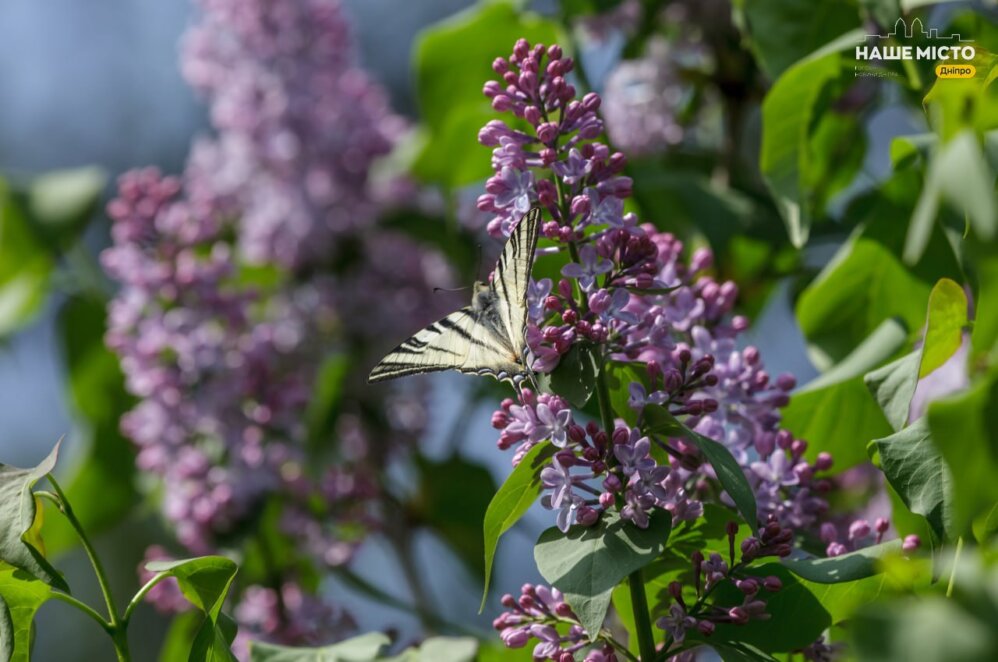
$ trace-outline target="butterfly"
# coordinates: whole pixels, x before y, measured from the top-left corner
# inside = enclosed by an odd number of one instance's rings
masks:
[[[497,263],[491,283],[476,282],[471,305],[462,308],[431,324],[403,342],[386,356],[372,369],[368,382],[373,383],[408,375],[445,370],[457,370],[463,373],[492,376],[501,381],[508,380],[517,383],[530,374],[526,358],[527,291],[541,223],[541,213],[537,207],[525,214],[513,230]]]

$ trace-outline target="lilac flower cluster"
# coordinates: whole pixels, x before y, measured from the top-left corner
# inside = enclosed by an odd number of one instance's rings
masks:
[[[369,392],[378,401],[364,404],[352,393],[341,402],[334,444],[325,444],[338,466],[324,468],[308,455],[308,432],[303,420],[320,364],[332,349],[359,355],[388,320],[360,314],[372,292],[389,291],[407,300],[393,309],[393,326],[409,314],[415,326],[447,301],[427,299],[434,286],[450,284],[444,263],[403,237],[372,226],[381,204],[369,186],[370,163],[390,148],[401,122],[387,110],[382,92],[355,64],[345,20],[337,0],[202,1],[202,18],[187,37],[183,67],[189,81],[209,98],[216,135],[196,143],[182,178],[164,177],[151,168],[122,175],[117,196],[109,205],[114,245],[102,254],[103,266],[122,288],[110,305],[106,344],[119,355],[129,390],[139,402],[122,420],[122,429],[138,446],[138,467],[161,482],[164,514],[187,553],[203,554],[238,548],[263,527],[262,519],[277,503],[275,528],[302,561],[319,570],[348,563],[367,531],[377,525],[378,474],[393,455],[417,438],[425,424],[423,391]],[[246,636],[289,644],[314,643],[338,634],[348,619],[304,590],[291,569],[267,568],[266,586],[241,586],[234,612]],[[165,608],[177,607],[167,587],[149,594]],[[345,249],[353,259],[345,268],[333,263]],[[392,261],[368,257],[391,250]]]
[[[525,584],[518,599],[508,593],[501,598],[502,605],[508,609],[493,621],[494,628],[499,631],[501,640],[508,648],[523,648],[532,638],[538,641],[532,652],[533,660],[552,660],[558,662],[576,661],[575,653],[590,644],[591,638],[561,594],[556,588],[539,585]],[[600,647],[590,650],[583,659],[587,662],[616,662],[618,658],[609,643],[603,643]]]
[[[626,158],[597,139],[603,133],[599,95],[588,92],[580,101],[568,77],[575,64],[556,45],[549,48],[519,40],[509,58],[497,58],[492,67],[502,80],[487,82],[483,91],[495,110],[524,120],[517,129],[501,120],[492,120],[478,133],[481,144],[492,148],[493,173],[477,203],[479,210],[492,216],[487,230],[498,238],[509,234],[514,223],[532,206],[542,206],[549,218],[541,233],[553,246],[539,248],[539,254],[568,254],[560,279],[532,281],[528,294],[529,320],[526,338],[534,371],[552,372],[570,351],[595,351],[606,375],[615,376],[627,387],[629,412],[618,408],[604,426],[582,420],[562,397],[521,388],[517,399],[506,399],[492,417],[500,449],[514,448],[514,465],[534,446],[548,439],[558,450],[541,473],[544,506],[555,511],[558,528],[595,525],[603,511],[612,508],[639,527],[647,527],[652,510],[667,509],[675,522],[700,518],[706,498],[732,503],[717,484],[713,469],[683,430],[654,428],[649,419],[675,419],[696,433],[723,443],[740,463],[755,493],[762,530],[760,536],[746,540],[742,549],[742,564],[763,556],[790,554],[796,533],[818,535],[832,482],[821,476],[834,462],[826,452],[805,460],[807,444],[781,428],[779,408],[786,405],[796,380],[790,375],[770,376],[754,346],[739,348],[738,339],[749,321],[731,313],[739,291],[733,282],[717,282],[710,274],[714,256],[702,247],[685,261],[683,242],[624,211],[632,181],[623,174]],[[722,618],[738,623],[762,615],[756,595],[764,583],[742,578],[745,603],[730,608]],[[678,599],[662,623],[674,635],[701,624]],[[718,577],[728,577],[732,571],[712,557],[702,566]]]
[[[805,443],[778,429],[779,413],[796,381],[788,374],[772,380],[754,348],[737,349],[736,336],[748,326],[744,317],[729,317],[738,292],[733,282],[718,283],[706,273],[713,261],[709,250],[699,249],[688,264],[682,262],[683,242],[624,213],[623,201],[631,192],[631,180],[621,174],[626,158],[594,139],[602,132],[599,95],[588,93],[580,102],[565,77],[575,65],[556,46],[546,49],[519,41],[509,59],[498,58],[493,65],[507,86],[491,80],[483,90],[497,110],[511,112],[534,127],[532,133],[514,129],[501,120],[493,120],[479,133],[480,142],[492,148],[495,171],[477,205],[494,216],[489,231],[500,236],[534,203],[544,207],[551,216],[542,233],[572,255],[556,286],[549,279],[533,283],[528,298],[531,323],[527,335],[535,370],[548,373],[579,341],[598,345],[614,364],[645,375],[630,382],[630,404],[639,418],[647,405],[666,408],[695,431],[726,444],[749,471],[759,498],[761,518],[775,515],[782,524],[810,528],[827,506],[818,494],[828,486],[813,477],[832,463],[824,454],[813,466],[802,459]],[[503,450],[518,442],[514,464],[536,443],[549,438],[560,450],[543,476],[546,506],[558,510],[558,526],[595,522],[599,512],[621,496],[624,517],[646,527],[650,509],[667,508],[677,520],[695,519],[702,511],[696,491],[710,471],[694,447],[681,438],[665,439],[632,425],[617,425],[610,437],[596,426],[581,427],[561,398],[524,390],[518,403],[507,399],[493,418]]]

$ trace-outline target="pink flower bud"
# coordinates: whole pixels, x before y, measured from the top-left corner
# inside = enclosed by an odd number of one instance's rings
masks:
[[[903,539],[902,548],[904,552],[912,552],[919,548],[921,544],[920,536],[914,534],[910,534]]]
[[[774,592],[779,591],[782,587],[782,582],[778,577],[774,576],[769,576],[764,579],[763,584],[765,589],[770,592]]]
[[[833,458],[830,453],[822,451],[818,455],[815,461],[814,466],[817,471],[826,471],[833,466]]]
[[[698,630],[705,636],[711,636],[715,630],[715,625],[712,621],[700,620],[697,625]]]
[[[577,522],[584,527],[588,527],[593,525],[599,520],[599,512],[588,506],[581,506],[577,512]]]
[[[614,495],[609,492],[602,492],[599,497],[599,502],[602,508],[608,509],[614,505],[615,499]]]

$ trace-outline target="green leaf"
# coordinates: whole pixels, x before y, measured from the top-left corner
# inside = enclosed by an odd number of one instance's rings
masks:
[[[919,378],[925,377],[944,364],[959,348],[962,343],[963,330],[967,323],[968,302],[963,288],[951,279],[945,278],[937,282],[930,293],[927,326],[923,345],[921,365],[919,371]]]
[[[711,642],[710,647],[717,652],[723,662],[776,662],[776,658],[754,646],[742,642],[730,641],[722,643]]]
[[[25,215],[1,179],[0,182],[0,339],[16,331],[31,321],[47,297],[50,277],[54,265],[51,255],[32,232]]]
[[[346,354],[335,354],[326,358],[321,365],[313,389],[313,394],[305,413],[305,419],[310,447],[317,450],[321,449],[332,433],[339,414],[339,409],[347,376],[351,367],[351,359]]]
[[[534,549],[535,562],[542,577],[563,592],[568,603],[579,617],[582,624],[590,633],[597,633],[602,625],[614,587],[631,573],[643,567],[660,555],[665,548],[671,529],[671,515],[665,511],[655,511],[651,516],[648,529],[641,529],[621,518],[615,510],[603,513],[600,523],[592,527],[572,526],[566,534],[553,527],[542,533]]]
[[[163,643],[159,651],[158,662],[171,662],[186,659],[191,649],[192,643],[201,626],[204,619],[197,611],[192,610],[180,613],[173,618],[168,629]]]
[[[975,353],[982,353],[991,350],[998,342],[998,245],[994,242],[985,243],[973,242],[968,247],[968,253],[976,271],[975,314],[972,336],[972,346]]]
[[[989,511],[998,500],[998,481],[994,480],[998,472],[998,418],[994,415],[998,408],[998,372],[992,371],[961,394],[931,403],[927,415],[932,439],[952,473],[953,519],[952,535],[963,535],[975,518]]]
[[[860,26],[859,11],[855,1],[831,0],[736,0],[735,4],[742,12],[753,50],[761,67],[771,79],[776,79],[797,62],[841,35]]]
[[[641,374],[635,366],[612,361],[608,361],[604,367],[604,374],[607,384],[611,408],[615,416],[624,420],[630,426],[636,425],[638,416],[636,411],[627,404],[630,398],[629,385],[634,382],[644,384]]]
[[[95,298],[72,297],[63,304],[57,318],[64,361],[68,375],[69,399],[79,433],[82,450],[68,480],[63,480],[64,490],[84,530],[91,534],[100,532],[120,521],[139,501],[135,482],[134,445],[121,434],[119,420],[132,406],[133,398],[125,392],[123,375],[117,358],[104,344],[106,321],[105,303]],[[79,539],[65,518],[47,518],[43,531],[49,553],[55,555],[79,545]]]
[[[422,119],[427,132],[424,149],[414,164],[414,173],[422,179],[452,188],[479,181],[492,173],[487,153],[477,142],[478,131],[496,115],[482,91],[484,82],[499,77],[491,68],[492,61],[499,56],[508,57],[517,39],[526,38],[533,44],[539,42],[550,44],[558,40],[561,32],[555,23],[531,13],[520,11],[510,2],[481,3],[430,27],[417,38],[414,56],[416,88]]]
[[[651,433],[674,437],[682,436],[693,443],[703,453],[706,460],[712,467],[718,480],[733,502],[741,515],[751,527],[756,527],[758,523],[754,493],[741,467],[728,449],[722,444],[693,431],[681,423],[664,407],[657,405],[649,405],[644,408],[643,413],[647,428]]]
[[[864,382],[877,402],[893,429],[898,432],[908,424],[910,404],[918,381],[918,372],[921,359],[921,350],[917,350],[864,375]]]
[[[851,582],[871,577],[882,571],[878,564],[880,559],[890,554],[897,554],[901,548],[901,540],[894,540],[864,548],[835,557],[822,557],[788,558],[782,561],[783,565],[796,575],[808,581],[823,584],[831,584]]]
[[[598,360],[593,349],[580,343],[576,343],[561,359],[558,365],[550,375],[549,387],[551,391],[565,398],[576,408],[583,408],[589,400],[595,390],[597,377],[599,373]]]
[[[5,563],[0,563],[0,662],[28,662],[32,643],[32,626],[35,614],[40,606],[50,598],[51,592],[50,586],[22,570]]]
[[[754,620],[744,625],[718,624],[713,635],[707,639],[694,635],[709,645],[719,642],[737,642],[747,644],[768,653],[784,652],[805,647],[814,641],[832,622],[831,616],[805,584],[797,580],[781,563],[768,563],[746,569],[745,574],[761,578],[776,576],[782,581],[782,589],[774,593],[760,592],[757,598],[766,601],[766,612],[772,616],[766,620]],[[742,604],[744,596],[730,581],[725,581],[715,589],[713,600],[718,604],[733,606]]]
[[[796,436],[808,441],[807,457],[812,460],[821,450],[833,453],[836,471],[841,471],[866,460],[866,445],[870,440],[890,434],[891,428],[877,404],[871,399],[863,380],[863,374],[893,355],[904,343],[907,335],[902,325],[894,320],[887,320],[834,369],[818,378],[792,395],[790,403],[783,411],[783,426]],[[849,412],[849,416],[843,417],[841,412]]]
[[[539,474],[556,449],[551,443],[544,442],[535,446],[523,457],[491,500],[486,511],[483,524],[484,540],[484,582],[482,602],[480,610],[484,609],[490,583],[494,558],[499,538],[517,522],[536,500],[542,490]]]
[[[57,245],[66,246],[73,242],[97,210],[107,179],[106,173],[98,167],[85,167],[74,169],[51,171],[35,177],[29,184],[25,193],[27,213],[41,232]]]
[[[805,59],[799,61],[783,73],[764,98],[762,106],[763,131],[760,152],[760,169],[775,199],[793,245],[799,248],[806,243],[810,232],[812,209],[806,198],[811,193],[806,186],[818,177],[813,172],[814,155],[812,151],[811,134],[813,122],[824,110],[820,105],[827,102],[825,90],[840,78],[844,70],[843,58],[838,52],[856,43],[857,32],[849,32],[819,49]]]
[[[62,576],[45,558],[45,550],[38,535],[41,513],[32,489],[36,482],[54,469],[59,448],[58,442],[47,457],[34,468],[22,469],[0,464],[0,561],[9,564],[54,587],[67,592],[69,588]]]
[[[843,359],[886,320],[897,317],[907,329],[919,329],[923,326],[931,285],[918,274],[909,269],[881,242],[860,235],[846,243],[812,283],[804,291],[797,302],[796,315],[802,332],[808,340],[810,358],[821,370]]]
[[[495,483],[489,471],[483,466],[471,463],[458,455],[454,455],[440,462],[418,456],[417,461],[421,476],[419,492],[410,507],[419,520],[436,530],[476,575],[484,574],[484,563],[485,551],[481,529],[488,506],[496,490]]]
[[[970,131],[965,131],[956,136],[948,143],[940,147],[930,162],[924,186],[910,223],[904,251],[904,260],[909,264],[915,263],[926,249],[941,203],[945,201],[959,214],[966,217],[979,238],[984,241],[993,241],[998,235],[998,204],[995,199],[994,174],[985,160],[978,138]]]
[[[950,527],[952,506],[950,496],[953,481],[949,470],[932,441],[926,418],[922,417],[910,426],[888,437],[873,441],[880,455],[880,466],[885,476],[909,510],[926,518],[939,538],[944,540]]]
[[[975,75],[967,79],[949,79],[937,78],[923,100],[927,115],[934,129],[944,142],[949,141],[962,132],[981,134],[991,129],[998,128],[998,86],[993,84],[998,70],[998,59],[989,48],[978,46],[972,63],[976,70]]]
[[[146,569],[159,575],[176,578],[181,591],[187,600],[205,614],[205,620],[195,635],[188,662],[215,660],[236,660],[229,649],[235,634],[235,626],[232,620],[220,612],[238,568],[232,560],[219,556],[206,556],[197,558],[169,561],[155,561],[145,564]]]
[[[294,648],[254,641],[249,644],[251,662],[368,662],[376,659],[391,642],[387,636],[378,632],[361,635],[323,648]]]

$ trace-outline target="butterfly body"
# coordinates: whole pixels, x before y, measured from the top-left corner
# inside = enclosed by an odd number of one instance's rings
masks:
[[[370,383],[413,374],[453,369],[467,374],[488,375],[500,380],[518,381],[531,373],[526,363],[525,333],[527,316],[526,294],[540,225],[540,211],[534,208],[524,216],[511,235],[496,266],[492,283],[475,283],[471,304],[452,313],[423,329],[402,343],[375,366],[369,377]]]

